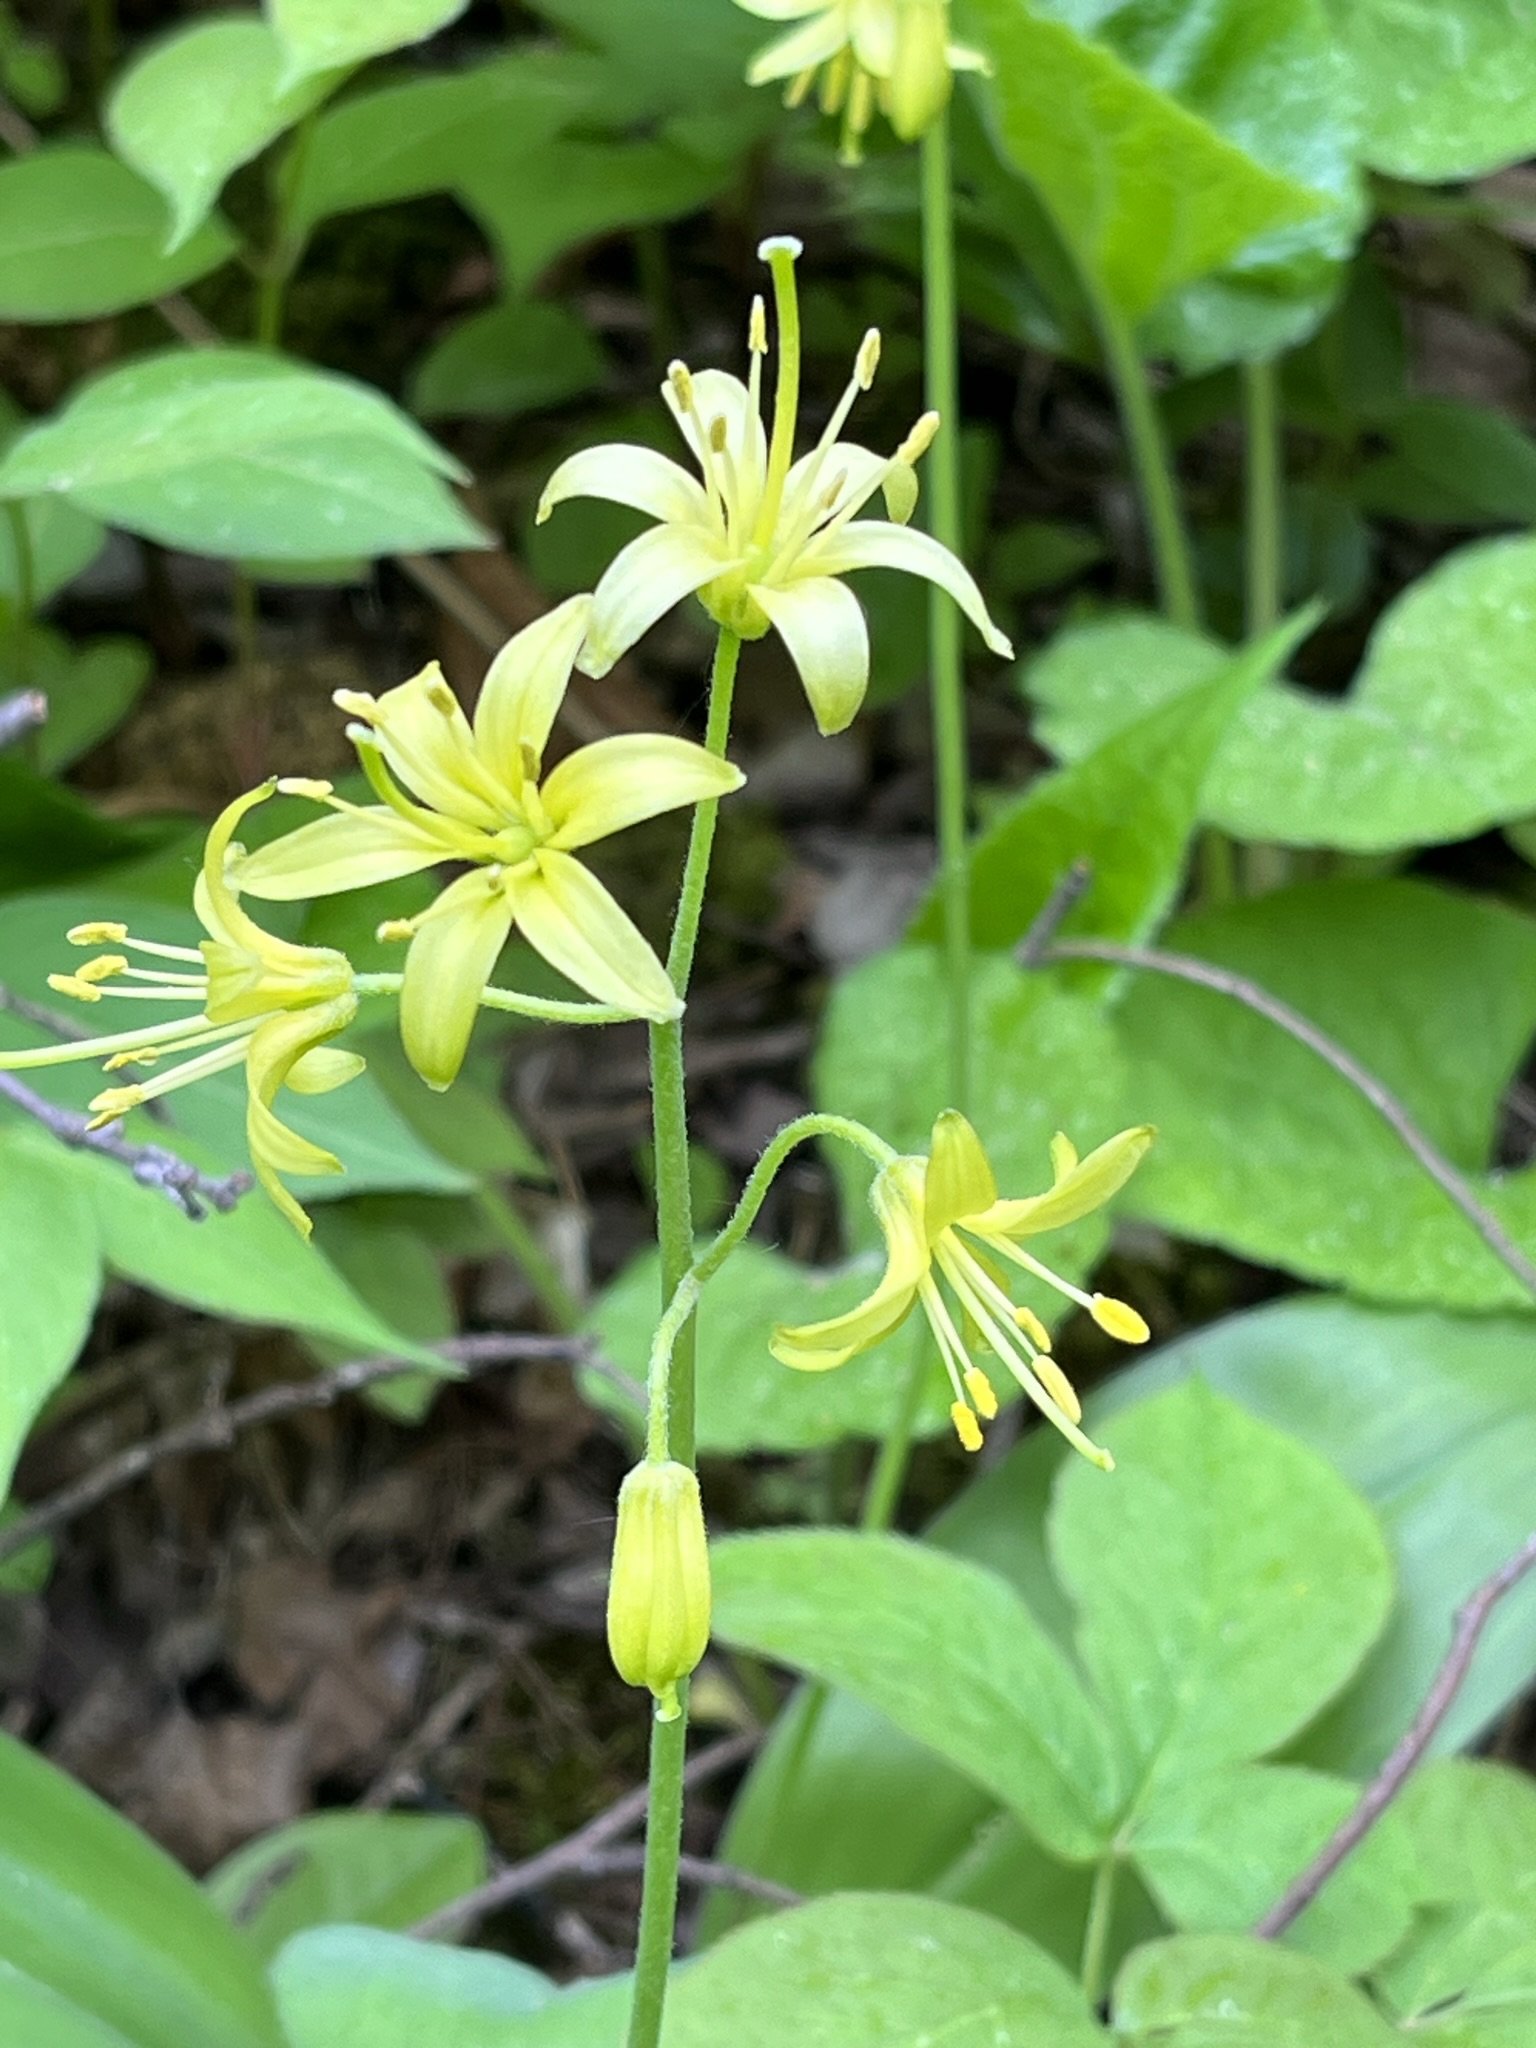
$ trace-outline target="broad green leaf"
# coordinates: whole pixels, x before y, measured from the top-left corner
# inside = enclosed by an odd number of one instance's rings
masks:
[[[6,1305],[0,1319],[0,1500],[8,1493],[17,1458],[32,1424],[51,1393],[67,1373],[87,1335],[102,1279],[99,1230],[91,1203],[71,1172],[63,1148],[30,1123],[7,1123],[0,1127],[0,1296]]]
[[[48,702],[47,720],[37,734],[33,756],[37,766],[56,775],[120,724],[148,682],[151,663],[149,650],[139,641],[117,636],[74,645],[46,626],[0,632],[0,660],[6,674],[42,691]],[[67,511],[61,500],[49,501]]]
[[[1391,2048],[1398,2037],[1359,1991],[1325,1965],[1287,1948],[1234,1935],[1182,1936],[1142,1947],[1132,1955],[1115,1983],[1113,2001],[1114,2030],[1134,2048],[1300,2048]]]
[[[470,316],[440,341],[416,370],[412,385],[412,407],[422,417],[513,417],[550,408],[602,385],[607,371],[603,352],[585,324],[569,309],[555,302],[521,300],[507,302]]]
[[[0,1801],[6,1817],[0,1848],[0,1952],[9,1968],[31,1977],[138,2048],[281,2048],[277,2018],[260,1969],[190,1878],[141,1833],[40,1757],[9,1736],[0,1736]],[[60,2036],[61,2048],[97,2048],[88,2033]],[[17,2035],[17,2048],[32,2048],[32,2037]]]
[[[1092,1857],[1107,1840],[1113,1800],[1111,1766],[1100,1721],[1066,1661],[1000,1577],[901,1537],[823,1530],[731,1538],[713,1545],[715,1631],[722,1639],[850,1690],[993,1793],[1047,1846],[1075,1861]]]
[[[117,820],[96,811],[71,790],[39,774],[13,756],[0,756],[0,894],[58,884],[149,854],[162,847],[174,828],[163,823]]]
[[[1397,1811],[1418,1855],[1417,1887],[1421,1896],[1435,1902],[1505,1903],[1515,1886],[1536,1881],[1536,1786],[1525,1772],[1491,1761],[1442,1759],[1415,1773],[1399,1797]]]
[[[23,1975],[7,1962],[0,1960],[0,2026],[7,2040],[27,2044],[27,2048],[136,2048],[124,2034],[95,2018],[34,1979]]]
[[[229,175],[301,119],[341,81],[318,70],[289,85],[283,82],[284,48],[271,28],[257,15],[230,15],[186,25],[147,51],[116,83],[105,109],[105,127],[118,154],[164,194],[174,215],[167,251],[179,249],[206,218]]]
[[[204,1882],[209,1895],[264,1964],[272,1960],[293,1935],[332,1923],[400,1931],[481,1883],[489,1870],[485,1836],[471,1819],[445,1815],[338,1811],[313,1814],[251,1841],[220,1864]]]
[[[1130,1835],[1130,1853],[1174,1927],[1191,1932],[1241,1932],[1252,1926],[1307,1866],[1359,1800],[1361,1787],[1349,1781],[1293,1768],[1246,1764],[1197,1775],[1153,1795]],[[1348,1975],[1358,1975],[1398,1946],[1413,1919],[1412,1871],[1403,1830],[1390,1812],[1346,1861],[1287,1933],[1285,1940]]]
[[[1151,973],[1135,976],[1119,1016],[1135,1114],[1159,1126],[1160,1139],[1123,1198],[1127,1207],[1189,1237],[1375,1300],[1470,1309],[1531,1305],[1523,1289],[1360,1093],[1272,1022],[1226,996]],[[1484,1175],[1497,1107],[1536,1026],[1536,923],[1505,907],[1410,880],[1304,885],[1174,925],[1164,943],[1244,974],[1322,1028],[1383,1080],[1522,1242],[1536,1243],[1536,1173]]]
[[[605,79],[602,108],[635,96],[638,112],[719,107],[729,118],[750,118],[764,96],[746,86],[745,75],[752,53],[774,34],[773,25],[734,9],[724,13],[714,0],[628,0],[619,8],[609,0],[534,0],[533,12],[602,52]]]
[[[55,491],[110,523],[206,555],[330,560],[343,553],[372,554],[483,544],[486,538],[445,489],[441,478],[462,476],[455,463],[382,395],[356,382],[255,350],[211,349],[167,352],[108,372],[78,390],[60,413],[18,437],[0,463],[0,497],[24,498]]]
[[[540,1154],[500,1100],[501,1066],[494,1050],[473,1047],[451,1090],[440,1092],[429,1090],[406,1059],[395,1019],[360,1035],[359,1048],[369,1059],[369,1070],[393,1108],[436,1156],[468,1176],[512,1176],[546,1184],[552,1177]],[[311,942],[326,943],[315,928],[313,911],[304,937]],[[334,899],[321,899],[315,911]]]
[[[455,1334],[459,1326],[458,1307],[438,1253],[425,1236],[366,1200],[330,1204],[315,1215],[315,1243],[362,1303],[392,1329],[422,1345],[434,1345]],[[363,1397],[383,1412],[409,1424],[421,1421],[442,1385],[442,1373],[424,1370],[398,1375],[369,1388]],[[311,1344],[322,1365],[337,1366],[349,1355],[349,1345],[315,1339]],[[367,1917],[355,1912],[338,1912],[328,1916],[337,1920]]]
[[[353,97],[317,117],[304,150],[282,168],[294,230],[303,234],[331,215],[453,188],[467,169],[477,165],[513,174],[519,158],[547,145],[564,122],[583,109],[594,90],[590,65],[570,52],[522,46],[513,53],[455,73],[414,79]]]
[[[1380,1632],[1392,1597],[1391,1562],[1373,1514],[1320,1457],[1195,1380],[1118,1418],[1107,1433],[1118,1467],[1112,1487],[1078,1460],[1064,1468],[1053,1497],[1049,1540],[1060,1577],[1078,1607],[1078,1651],[1119,1736],[1132,1800],[1224,1765],[1265,1755],[1295,1735],[1350,1678]]]
[[[1069,868],[1080,859],[1090,863],[1093,882],[1061,930],[1131,941],[1147,937],[1173,902],[1198,814],[1200,792],[1212,757],[1233,717],[1258,685],[1276,675],[1315,619],[1306,613],[1230,660],[1215,677],[1159,707],[1071,767],[1037,780],[981,834],[970,857],[972,942],[1001,950],[1021,940]],[[932,893],[914,923],[911,937],[934,944],[942,933],[942,905]]]
[[[340,2048],[344,2042],[363,2048],[463,2048],[514,2048],[523,2038],[515,2020],[547,2006],[555,1992],[551,1981],[536,1970],[499,1955],[436,1945],[368,1926],[317,1926],[290,1941],[273,1964],[272,1983],[290,2048]]]
[[[94,318],[136,306],[178,289],[219,266],[234,250],[234,238],[222,223],[209,223],[170,255],[165,250],[171,222],[162,197],[136,173],[100,148],[88,145],[49,146],[0,167],[0,319],[46,323]]]
[[[576,1982],[566,1987],[538,2011],[518,2021],[515,2033],[509,2026],[497,2034],[487,2048],[623,2048],[632,1999],[630,1978],[628,1974]],[[682,1980],[684,1970],[680,1965],[669,1988],[669,2006]]]
[[[1536,18],[1525,0],[1332,0],[1324,2],[1349,63],[1364,125],[1363,158],[1375,170],[1431,184],[1477,176],[1529,156],[1536,150]]]
[[[1323,211],[1326,197],[1286,169],[1277,173],[1137,69],[1082,22],[1083,10],[1066,0],[972,0],[969,21],[994,63],[994,75],[986,89],[990,115],[1003,151],[1031,182],[1078,261],[1123,318],[1137,319],[1177,289],[1219,270],[1255,239],[1294,227]]]
[[[107,538],[99,523],[58,498],[43,497],[16,507],[25,525],[27,562],[26,589],[13,518],[0,521],[0,627],[9,616],[22,618],[44,605],[97,557]],[[0,443],[6,443],[26,424],[25,415],[0,392]]]
[[[1397,519],[1462,525],[1529,524],[1536,520],[1536,442],[1502,411],[1460,399],[1416,397],[1382,412],[1371,423],[1389,442],[1389,452],[1366,465],[1354,482],[1353,495],[1368,512]]]
[[[373,56],[414,45],[427,38],[462,13],[467,0],[266,0],[267,16],[286,57],[280,85],[289,89],[298,81],[337,67],[353,66]]]
[[[1351,691],[1336,700],[1285,683],[1261,690],[1238,715],[1214,759],[1201,806],[1205,820],[1241,838],[1373,853],[1464,838],[1536,810],[1536,730],[1525,716],[1520,679],[1536,665],[1536,541],[1513,537],[1459,549],[1399,596],[1380,618]],[[1028,672],[1029,694],[1042,709],[1038,734],[1059,756],[1075,761],[1162,700],[1211,679],[1231,656],[1215,644],[1150,619],[1115,619],[1067,631]]]

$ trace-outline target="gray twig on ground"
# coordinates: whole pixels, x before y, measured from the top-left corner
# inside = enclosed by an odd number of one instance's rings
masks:
[[[94,1129],[90,1117],[51,1102],[23,1082],[16,1074],[0,1072],[0,1099],[37,1121],[67,1147],[90,1152],[125,1166],[135,1181],[160,1193],[180,1208],[189,1221],[201,1221],[210,1210],[226,1214],[254,1185],[253,1177],[243,1170],[215,1178],[161,1145],[126,1140],[119,1121]]]
[[[46,723],[49,709],[47,698],[38,690],[22,690],[0,698],[0,751],[7,749]]]

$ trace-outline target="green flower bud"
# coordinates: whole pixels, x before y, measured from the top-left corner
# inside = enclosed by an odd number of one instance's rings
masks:
[[[931,127],[951,97],[951,73],[945,0],[898,0],[894,65],[888,87],[888,111],[893,130],[903,141],[915,141]]]
[[[607,1614],[608,1643],[615,1668],[627,1683],[648,1688],[657,1699],[657,1718],[670,1721],[678,1715],[677,1684],[697,1667],[709,1640],[711,1597],[706,1533],[696,1475],[680,1462],[647,1460],[629,1472],[620,1489]]]

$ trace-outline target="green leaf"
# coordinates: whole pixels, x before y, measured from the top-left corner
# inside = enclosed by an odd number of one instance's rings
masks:
[[[1174,1927],[1193,1932],[1240,1932],[1252,1926],[1311,1861],[1360,1799],[1359,1785],[1307,1771],[1246,1763],[1196,1776],[1153,1795],[1130,1835],[1130,1852]],[[1286,1941],[1349,1975],[1359,1975],[1401,1943],[1413,1919],[1411,1867],[1402,1827],[1389,1811],[1287,1932]]]
[[[1465,838],[1536,809],[1536,734],[1523,714],[1519,678],[1536,666],[1536,542],[1522,536],[1463,547],[1402,593],[1380,618],[1350,693],[1337,700],[1284,684],[1261,690],[1237,716],[1213,763],[1201,807],[1206,821],[1240,838],[1376,852]],[[1149,619],[1118,619],[1067,631],[1028,672],[1029,695],[1043,708],[1038,734],[1059,756],[1075,761],[1161,701],[1211,678],[1231,656],[1213,643]]]
[[[382,395],[358,383],[253,349],[170,351],[108,372],[78,390],[60,413],[20,436],[0,462],[0,498],[57,492],[112,524],[207,555],[326,560],[345,553],[370,554],[484,544],[486,537],[445,490],[441,478],[462,475],[456,464]]]
[[[423,418],[464,417],[512,417],[549,408],[599,387],[606,377],[606,358],[586,324],[567,308],[554,302],[521,300],[503,303],[471,316],[442,339],[417,368],[412,385],[412,409]]]
[[[220,265],[234,251],[234,238],[222,223],[209,223],[170,255],[164,250],[171,223],[163,201],[153,187],[102,149],[84,144],[46,147],[0,168],[0,319],[46,323],[93,318],[127,309],[177,290]]]
[[[1398,2038],[1360,1992],[1321,1963],[1285,1948],[1233,1935],[1184,1936],[1144,1946],[1133,1954],[1116,1982],[1113,2001],[1115,2030],[1134,2048],[1151,2048],[1166,2041],[1169,2048],[1324,2048],[1389,2048]]]
[[[152,47],[117,81],[104,112],[108,135],[119,155],[163,193],[174,214],[167,252],[182,246],[210,212],[227,178],[316,106],[340,82],[339,75],[316,72],[286,86],[282,79],[285,51],[272,29],[256,15],[232,15],[192,23]]]
[[[392,1329],[424,1345],[434,1345],[457,1332],[459,1311],[437,1252],[421,1233],[378,1213],[367,1200],[330,1204],[315,1216],[315,1243],[360,1300]],[[443,1383],[441,1371],[420,1370],[387,1379],[368,1389],[363,1397],[383,1412],[409,1424],[421,1421]],[[350,1354],[351,1346],[315,1339],[312,1347],[323,1366],[340,1365]],[[339,1921],[366,1917],[346,1910],[328,1916]]]
[[[1280,1028],[1230,998],[1155,974],[1136,975],[1120,1013],[1122,1046],[1131,1068],[1127,1097],[1161,1137],[1123,1198],[1129,1207],[1166,1227],[1255,1261],[1383,1301],[1475,1309],[1529,1305],[1528,1295],[1360,1093]],[[1536,1173],[1484,1175],[1498,1104],[1536,1025],[1536,923],[1501,906],[1411,881],[1307,884],[1171,926],[1165,944],[1246,975],[1336,1039],[1389,1087],[1522,1242],[1536,1241]],[[1480,991],[1475,1015],[1467,1010],[1466,989]]]
[[[1430,184],[1475,177],[1536,152],[1536,48],[1524,0],[1435,0],[1433,5],[1405,7],[1394,0],[1324,0],[1336,35],[1349,60],[1364,127],[1363,158],[1375,170]]]
[[[1040,779],[989,825],[972,850],[971,865],[971,931],[974,944],[1004,950],[1021,940],[1069,868],[1080,859],[1091,864],[1092,884],[1062,927],[1063,935],[1087,933],[1123,940],[1143,939],[1154,930],[1174,899],[1197,818],[1200,792],[1213,755],[1230,722],[1257,686],[1275,675],[1316,620],[1306,612],[1227,662],[1215,676],[1141,718],[1073,766]],[[910,936],[935,943],[943,930],[942,904],[935,891],[920,910]]]
[[[1138,319],[1174,291],[1218,270],[1259,237],[1278,233],[1321,213],[1326,196],[1285,169],[1276,173],[1116,52],[1075,24],[1083,11],[1067,4],[1021,6],[1018,0],[973,0],[970,15],[978,38],[994,60],[994,76],[986,90],[992,121],[1004,152],[1032,183],[1077,260],[1125,318]]]
[[[1387,517],[1452,524],[1529,524],[1536,519],[1536,443],[1505,415],[1493,408],[1455,399],[1421,398],[1408,400],[1379,414],[1372,424],[1388,439],[1392,452],[1368,464],[1354,481],[1355,496],[1367,510]]]
[[[1320,1457],[1195,1380],[1118,1418],[1105,1437],[1118,1465],[1112,1486],[1079,1460],[1065,1467],[1053,1496],[1050,1545],[1061,1579],[1078,1606],[1077,1649],[1119,1738],[1131,1788],[1137,1796],[1276,1749],[1299,1731],[1351,1677],[1381,1631],[1392,1597],[1392,1565],[1374,1516]]]
[[[435,2048],[514,2048],[524,2038],[514,2021],[547,2006],[555,1990],[549,1979],[532,1968],[499,1955],[439,1946],[367,1926],[318,1926],[290,1941],[272,1967],[273,1986],[290,2048],[338,2048],[343,2041],[364,2048],[418,2048],[426,2040]]]
[[[155,851],[169,836],[165,824],[113,819],[99,813],[70,790],[37,773],[14,758],[0,757],[0,894],[64,882]]]
[[[468,0],[266,0],[267,15],[287,58],[280,84],[289,88],[298,81],[333,68],[356,65],[370,57],[420,43],[462,13]]]
[[[712,1546],[715,1631],[722,1639],[851,1691],[991,1791],[1047,1846],[1075,1861],[1090,1858],[1108,1841],[1114,1811],[1111,1767],[1101,1723],[1068,1664],[997,1575],[902,1538],[822,1529],[731,1538]]]
[[[764,96],[745,85],[745,75],[751,56],[774,31],[743,11],[723,12],[715,0],[629,0],[620,8],[608,0],[534,0],[534,12],[603,52],[604,103],[620,95],[634,95],[636,112],[719,108],[727,118],[750,114]]]
[[[0,2023],[7,2039],[26,2043],[28,2048],[135,2048],[126,2036],[100,2022],[34,1979],[19,1974],[10,1963],[0,1961]]]
[[[0,1292],[7,1306],[0,1322],[0,1500],[8,1493],[16,1461],[32,1423],[73,1362],[89,1330],[102,1279],[99,1232],[91,1202],[68,1171],[62,1147],[29,1124],[0,1126]]]
[[[440,1092],[429,1090],[409,1064],[400,1041],[397,1021],[361,1035],[359,1046],[369,1059],[369,1069],[392,1108],[436,1156],[468,1176],[510,1176],[546,1183],[552,1178],[548,1166],[500,1100],[501,1062],[493,1049],[473,1046],[451,1090]],[[306,927],[306,940],[323,943],[313,927]]]
[[[282,167],[287,203],[295,231],[303,234],[331,215],[452,188],[469,168],[480,164],[510,175],[521,158],[547,146],[563,123],[584,108],[594,91],[591,64],[569,51],[524,46],[509,55],[448,75],[418,78],[352,97],[316,119],[304,151]]]
[[[9,1736],[0,1736],[0,1802],[7,1816],[0,1846],[0,1953],[9,1967],[35,1980],[137,2048],[281,2048],[276,2014],[258,1967],[191,1879],[141,1833],[48,1763]],[[59,2033],[60,2048],[98,2048],[88,2030]],[[31,2048],[36,2036],[12,2036]],[[100,2048],[116,2039],[104,2030]],[[54,2048],[45,2034],[36,2048]]]
[[[20,636],[0,632],[0,661],[15,656],[14,674],[41,690],[48,700],[48,718],[38,734],[35,753],[36,765],[56,775],[116,728],[134,705],[150,676],[150,651],[139,641],[117,636],[73,645],[51,629],[38,627]]]
[[[28,560],[28,588],[25,592],[13,519],[0,520],[0,625],[8,614],[38,609],[96,559],[107,539],[100,524],[58,498],[45,497],[21,504],[17,509],[25,523]],[[0,440],[8,442],[15,430],[25,425],[25,416],[0,393]]]
[[[474,1821],[454,1816],[339,1811],[313,1814],[264,1835],[235,1852],[205,1879],[206,1890],[262,1962],[270,1962],[294,1934],[331,1923],[401,1931],[481,1883],[489,1871],[485,1837]]]

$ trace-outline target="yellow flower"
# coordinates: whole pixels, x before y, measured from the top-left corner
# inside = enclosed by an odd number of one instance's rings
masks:
[[[638,1017],[664,1021],[680,1014],[680,1002],[656,954],[606,888],[574,856],[576,851],[648,817],[740,788],[742,773],[692,742],[665,735],[619,735],[582,747],[543,775],[542,755],[588,621],[591,600],[583,595],[565,603],[508,641],[490,668],[471,725],[435,663],[380,697],[339,690],[334,701],[357,722],[348,730],[380,804],[360,807],[333,795],[328,784],[294,780],[280,786],[326,803],[337,815],[300,828],[247,857],[239,870],[240,887],[267,899],[292,900],[378,884],[452,861],[472,863],[419,917],[383,926],[383,936],[411,939],[401,999],[401,1033],[413,1066],[432,1087],[446,1088],[461,1066],[485,983],[514,924],[548,961],[596,999]]]
[[[674,1720],[680,1712],[676,1686],[696,1668],[707,1646],[710,1631],[711,1593],[707,1539],[696,1475],[677,1461],[648,1459],[630,1471],[621,1486],[607,1608],[607,1635],[614,1666],[627,1684],[649,1688],[657,1700],[657,1719]]]
[[[281,1087],[312,1095],[339,1087],[362,1071],[364,1060],[327,1044],[352,1021],[357,1007],[351,965],[341,952],[286,942],[264,931],[243,911],[227,878],[235,826],[248,810],[274,793],[270,783],[228,805],[209,833],[193,903],[208,936],[197,949],[136,939],[123,924],[105,921],[75,927],[67,936],[79,946],[111,946],[72,973],[49,977],[55,991],[90,1003],[114,997],[182,1006],[182,1015],[135,1030],[0,1056],[0,1068],[11,1070],[102,1057],[107,1071],[152,1064],[173,1053],[193,1055],[147,1080],[105,1089],[90,1102],[97,1128],[150,1100],[244,1062],[247,1080],[247,1140],[255,1173],[275,1204],[306,1238],[313,1226],[278,1175],[341,1173],[341,1161],[283,1124],[272,1106]],[[130,954],[164,964],[148,968],[130,965]]]
[[[1080,1430],[1081,1404],[1050,1352],[1050,1336],[1033,1312],[1010,1301],[996,1266],[999,1258],[1042,1280],[1085,1309],[1110,1336],[1140,1344],[1150,1334],[1142,1317],[1123,1302],[1074,1287],[1024,1250],[1019,1240],[1071,1223],[1104,1205],[1128,1179],[1153,1139],[1148,1125],[1124,1130],[1082,1160],[1064,1134],[1052,1141],[1054,1185],[1044,1194],[1022,1199],[1000,1200],[990,1164],[974,1129],[960,1113],[950,1109],[936,1119],[929,1157],[899,1156],[876,1175],[870,1199],[886,1242],[888,1266],[879,1284],[860,1306],[822,1323],[774,1330],[770,1349],[783,1363],[804,1370],[829,1370],[883,1340],[920,1304],[932,1329],[955,1397],[949,1413],[963,1447],[974,1452],[982,1443],[981,1422],[997,1414],[996,1394],[982,1369],[974,1363],[938,1282],[948,1283],[965,1323],[998,1358],[1044,1415],[1090,1462],[1112,1470],[1113,1459]]]
[[[878,106],[900,139],[914,141],[931,125],[948,101],[954,71],[987,71],[985,56],[949,40],[947,0],[736,0],[746,12],[766,20],[796,24],[757,54],[746,75],[752,86],[784,79],[786,105],[801,105],[819,79],[819,99],[823,112],[842,116],[841,159],[849,165],[860,161],[863,136]]]
[[[794,462],[801,340],[794,268],[801,244],[787,236],[762,243],[775,294],[779,352],[771,437],[763,431],[760,391],[768,328],[763,301],[755,300],[749,329],[750,379],[673,363],[661,391],[701,472],[702,481],[654,449],[615,443],[581,451],[556,468],[539,504],[541,522],[561,501],[582,496],[608,499],[646,513],[660,523],[620,551],[596,587],[588,635],[577,659],[584,672],[599,677],[671,606],[695,592],[716,623],[750,641],[776,629],[799,672],[821,731],[831,734],[848,726],[865,695],[869,670],[868,629],[860,604],[840,579],[851,571],[882,566],[921,576],[947,591],[998,655],[1011,658],[1012,646],[995,626],[972,576],[946,547],[907,525],[917,499],[915,464],[939,428],[938,415],[926,413],[894,455],[886,458],[838,437],[858,396],[872,384],[879,356],[879,332],[866,333],[849,383],[816,447]],[[857,516],[878,490],[892,518],[866,521]]]

